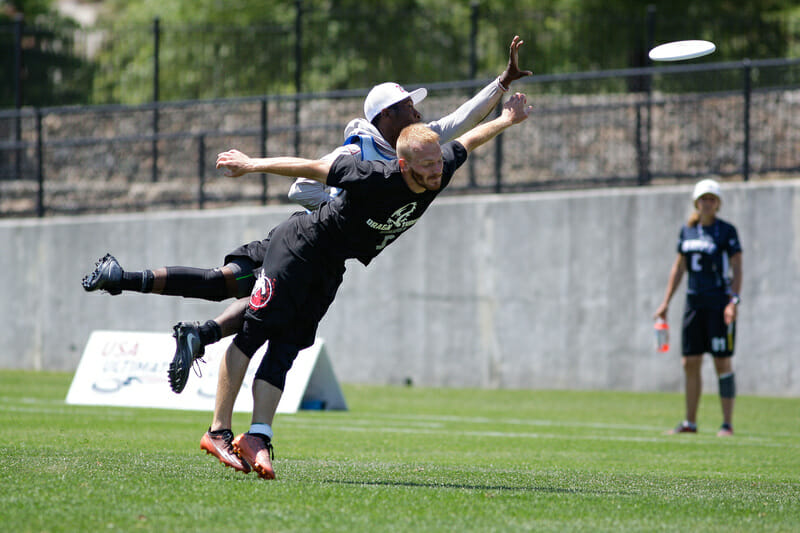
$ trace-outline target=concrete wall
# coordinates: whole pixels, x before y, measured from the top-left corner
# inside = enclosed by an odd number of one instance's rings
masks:
[[[320,326],[320,335],[326,339],[339,380],[350,383],[401,383],[408,377],[416,384],[432,386],[646,390],[681,391],[679,335],[685,280],[670,309],[673,346],[670,354],[655,353],[651,316],[663,295],[680,225],[690,210],[691,185],[633,189],[450,198],[440,198],[419,223],[366,268],[351,261],[338,297]],[[97,258],[110,250],[128,270],[179,264],[205,267],[218,266],[226,252],[241,243],[261,237],[292,210],[288,207],[157,214],[0,221],[0,266],[6,275],[0,312],[0,368],[74,370],[92,329],[170,331],[175,321],[213,318],[225,304],[129,293],[119,296],[84,293],[79,282]],[[800,300],[800,180],[725,185],[722,217],[737,225],[744,248],[744,280],[735,365],[740,393],[800,396],[800,330],[796,308]],[[717,390],[710,361],[706,359],[707,391]]]

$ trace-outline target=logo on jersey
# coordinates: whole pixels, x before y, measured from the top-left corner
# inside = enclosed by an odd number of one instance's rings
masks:
[[[682,253],[698,252],[713,255],[716,250],[716,245],[712,240],[700,238],[698,239],[693,239],[684,241],[681,246]]]
[[[367,220],[367,225],[371,228],[380,231],[391,231],[399,229],[405,229],[414,225],[419,218],[410,219],[411,215],[415,212],[417,206],[417,202],[412,202],[407,204],[394,212],[385,223],[377,222],[371,219]]]
[[[274,292],[275,280],[268,278],[263,268],[259,273],[250,297],[249,305],[251,309],[256,310],[264,308],[270,301]]]

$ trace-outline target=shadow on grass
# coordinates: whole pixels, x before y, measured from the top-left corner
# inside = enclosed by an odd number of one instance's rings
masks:
[[[630,492],[590,489],[563,488],[543,486],[517,486],[450,483],[395,481],[358,481],[329,479],[320,481],[321,483],[330,484],[372,486],[403,487],[441,489],[456,489],[482,491],[534,492],[539,493],[570,494],[585,494],[625,496],[634,494]]]

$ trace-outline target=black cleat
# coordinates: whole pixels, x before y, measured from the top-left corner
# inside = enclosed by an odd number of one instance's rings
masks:
[[[168,376],[171,389],[176,393],[180,393],[185,388],[192,365],[204,355],[204,346],[201,341],[199,330],[200,322],[179,322],[173,329],[173,336],[176,340],[176,349],[174,357],[168,369]]]
[[[86,292],[90,292],[98,290],[104,290],[113,295],[118,295],[122,292],[120,287],[123,274],[123,270],[116,259],[111,254],[107,254],[98,260],[92,273],[85,276],[82,281],[82,285]]]

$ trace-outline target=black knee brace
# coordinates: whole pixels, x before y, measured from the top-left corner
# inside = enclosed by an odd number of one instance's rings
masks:
[[[721,398],[734,398],[736,394],[735,386],[734,373],[730,373],[719,377],[719,393]]]

